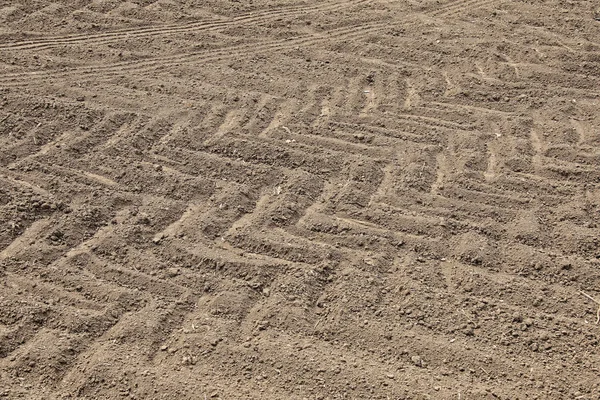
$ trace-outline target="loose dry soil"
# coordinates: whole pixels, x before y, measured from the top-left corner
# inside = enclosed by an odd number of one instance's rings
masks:
[[[0,0],[0,398],[20,399],[598,399],[600,395],[600,328],[594,299],[600,299],[600,19],[597,1],[587,0],[302,0],[130,0]]]

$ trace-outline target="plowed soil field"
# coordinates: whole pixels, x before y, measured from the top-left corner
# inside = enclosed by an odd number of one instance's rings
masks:
[[[600,399],[600,5],[594,0],[249,0],[21,0],[0,2],[0,399]]]

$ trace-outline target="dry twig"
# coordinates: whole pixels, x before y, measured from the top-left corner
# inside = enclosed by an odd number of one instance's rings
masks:
[[[597,320],[596,318],[596,323],[597,325],[600,321],[600,301],[597,300],[588,294],[583,291],[580,291],[580,293],[598,305],[598,308],[596,314]]]

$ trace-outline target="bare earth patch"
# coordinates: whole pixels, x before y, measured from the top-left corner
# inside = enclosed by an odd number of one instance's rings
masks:
[[[164,0],[36,1],[0,2],[0,397],[32,399],[594,399],[600,391],[598,309],[600,298],[600,21],[596,1],[412,0],[196,1]]]

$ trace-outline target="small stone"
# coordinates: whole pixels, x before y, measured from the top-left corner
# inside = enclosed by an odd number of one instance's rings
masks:
[[[533,343],[529,346],[530,350],[534,351],[538,351],[539,347],[537,343]]]
[[[164,345],[160,347],[161,352],[162,351],[166,351],[168,348],[168,346],[166,345]]]
[[[394,379],[395,377],[395,375],[391,373],[388,373],[387,372],[386,377],[390,379]]]
[[[174,277],[180,274],[178,273],[180,272],[178,268],[177,268],[172,267],[167,269],[167,273],[168,277]]]
[[[422,367],[423,363],[423,361],[421,357],[419,356],[412,356],[411,359],[412,362],[415,366]]]
[[[528,326],[524,323],[523,322],[520,326],[521,331],[526,331]]]
[[[76,99],[76,101],[81,102],[85,101],[85,97],[83,96],[78,96]]]

